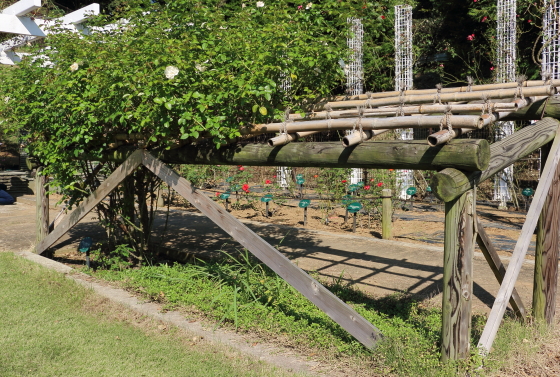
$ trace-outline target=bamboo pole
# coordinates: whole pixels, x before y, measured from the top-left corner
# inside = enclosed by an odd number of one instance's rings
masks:
[[[432,147],[442,144],[446,143],[455,138],[472,131],[472,129],[465,129],[459,128],[450,130],[446,129],[436,132],[428,136],[427,140],[428,144]]]
[[[254,135],[265,133],[280,132],[286,128],[288,133],[308,131],[316,131],[345,130],[358,128],[361,122],[362,129],[369,130],[394,129],[405,128],[427,128],[438,127],[446,116],[406,116],[386,118],[351,118],[319,120],[300,122],[293,122],[285,125],[281,123],[258,124],[241,131],[245,135],[249,134]],[[490,123],[479,115],[450,115],[450,121],[453,127],[478,129],[483,127],[485,123]]]
[[[444,263],[442,307],[442,361],[464,359],[470,355],[470,336],[472,312],[473,277],[473,266],[474,244],[476,237],[475,215],[476,211],[476,195],[475,190],[469,190],[458,198],[445,203]]]
[[[319,131],[312,131],[310,132],[300,132],[284,134],[279,135],[273,138],[270,138],[267,142],[268,145],[272,147],[276,146],[285,145],[293,141],[296,141],[301,138],[315,134],[319,133]]]
[[[394,106],[390,107],[384,107],[372,109],[363,109],[364,117],[387,116],[394,116],[398,113],[406,115],[444,113],[449,109],[453,114],[466,113],[479,114],[487,109],[487,105],[482,103],[471,103],[467,104],[431,105],[406,106],[399,108]],[[290,114],[290,119],[294,121],[300,121],[321,119],[325,119],[329,116],[333,119],[354,117],[358,117],[358,112],[354,110],[341,110],[339,111],[330,111],[310,112],[303,115],[298,113]],[[532,102],[530,98],[516,100],[512,102],[502,103],[492,103],[493,112],[508,112],[515,111],[527,106]]]
[[[480,100],[483,95],[491,99],[496,99],[511,98],[518,94],[518,88],[504,89],[492,90],[481,92],[468,92],[464,93],[458,92],[452,93],[430,94],[419,95],[399,96],[375,99],[340,101],[335,101],[318,104],[315,109],[316,111],[325,109],[325,105],[329,105],[333,109],[345,108],[362,106],[366,108],[371,108],[390,105],[427,103],[436,101],[447,102],[452,102],[473,101]],[[550,96],[556,94],[556,87],[547,85],[545,86],[531,87],[523,88],[523,96],[527,97],[538,96]]]
[[[516,82],[512,82],[508,83],[489,84],[481,85],[477,85],[458,87],[442,88],[439,93],[461,93],[476,92],[512,88],[517,88],[519,84]],[[370,98],[381,98],[392,97],[401,95],[401,91],[391,91],[387,92],[369,93],[364,94],[347,96],[339,96],[335,97],[335,101],[354,100],[364,100]],[[521,85],[521,88],[550,85],[556,87],[560,86],[560,80],[556,79],[551,81],[539,80],[524,81]],[[412,95],[435,94],[438,90],[434,88],[432,89],[425,89],[407,90],[402,92],[402,95],[408,96]]]
[[[357,145],[363,142],[371,139],[374,137],[389,131],[390,130],[384,129],[386,130],[371,130],[361,131],[357,130],[350,134],[343,137],[342,142],[343,146],[348,147],[352,146]]]

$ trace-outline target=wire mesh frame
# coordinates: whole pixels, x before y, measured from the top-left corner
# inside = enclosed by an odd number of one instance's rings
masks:
[[[287,167],[277,167],[277,183],[279,187],[286,188],[289,186],[288,182],[291,175],[291,169]],[[281,83],[280,88],[283,93],[287,95],[291,91],[292,85],[292,78],[286,72],[282,71],[280,74]]]
[[[516,77],[516,47],[517,41],[516,10],[516,0],[498,0],[497,5],[497,31],[496,70],[496,83],[502,83],[515,81]],[[505,207],[507,201],[511,199],[511,184],[513,181],[513,166],[510,166],[496,174],[494,184],[494,200],[500,201],[500,207]],[[498,122],[495,128],[495,140],[498,141],[514,133],[515,122]]]
[[[541,67],[543,76],[550,74],[552,79],[560,78],[560,0],[547,0],[543,20],[543,39],[542,60]]]
[[[349,64],[345,65],[345,70],[347,81],[347,85],[346,90],[348,95],[358,95],[363,93],[363,43],[364,31],[361,19],[350,17],[346,19],[350,29],[350,36],[347,40],[347,45],[351,53]],[[349,179],[351,184],[356,184],[364,179],[362,169],[352,168]],[[352,130],[347,130],[346,135],[352,133]]]
[[[516,0],[498,0],[497,5],[497,31],[496,70],[496,83],[502,83],[515,81],[516,77],[516,49],[517,39],[516,35],[517,31],[516,24]]]
[[[395,90],[402,91],[412,89],[413,83],[412,77],[413,73],[412,66],[413,62],[412,39],[412,7],[409,5],[397,5],[395,8]],[[397,187],[400,187],[400,198],[405,199],[409,197],[406,193],[406,189],[414,185],[414,176],[412,170],[396,170]],[[412,140],[414,137],[413,129],[402,129],[396,130],[400,135],[400,140]]]

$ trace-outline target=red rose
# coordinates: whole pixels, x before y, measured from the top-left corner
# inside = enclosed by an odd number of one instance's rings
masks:
[[[275,176],[274,174],[273,178],[277,178],[276,174]]]
[[[381,17],[381,19],[385,19],[386,18],[383,14]]]
[[[270,184],[273,182],[271,180],[267,179],[266,181],[265,179],[265,184]]]
[[[377,184],[377,187],[381,187],[383,184],[384,183],[380,182]]]
[[[217,192],[215,194],[216,197],[220,196],[220,194],[221,193]]]
[[[367,185],[363,187],[364,190],[368,190],[372,187],[368,185]]]
[[[243,190],[246,191],[249,189],[249,185],[247,184],[243,184],[242,187]]]
[[[343,180],[340,182],[345,183],[347,182],[347,180]]]
[[[244,171],[244,167],[239,167],[239,171]]]
[[[318,178],[318,175],[314,175],[314,178]]]
[[[374,181],[373,177],[371,180],[370,178],[370,182],[374,182]]]

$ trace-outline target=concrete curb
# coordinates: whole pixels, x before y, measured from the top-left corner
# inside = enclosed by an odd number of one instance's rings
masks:
[[[220,329],[213,331],[206,329],[200,321],[190,320],[177,311],[161,312],[162,306],[151,302],[142,302],[123,289],[110,287],[91,281],[89,276],[79,272],[70,267],[63,264],[28,251],[15,252],[15,254],[49,269],[63,274],[68,278],[73,280],[80,285],[92,290],[97,294],[110,300],[125,306],[136,312],[185,330],[209,342],[228,346],[244,354],[290,372],[301,373],[312,376],[325,376],[320,370],[320,362],[307,360],[306,357],[296,355],[286,349],[263,343],[254,343],[255,339],[250,339],[249,337]],[[334,376],[331,371],[328,376]]]

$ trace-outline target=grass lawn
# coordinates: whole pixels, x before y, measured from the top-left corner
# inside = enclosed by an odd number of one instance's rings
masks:
[[[118,318],[125,318],[127,309],[112,304],[63,276],[9,253],[0,253],[0,376],[229,376],[280,376],[288,373],[273,370],[266,364],[251,360],[223,347],[200,342],[193,343],[192,338],[174,329],[162,330],[163,325],[139,317],[136,325]]]

